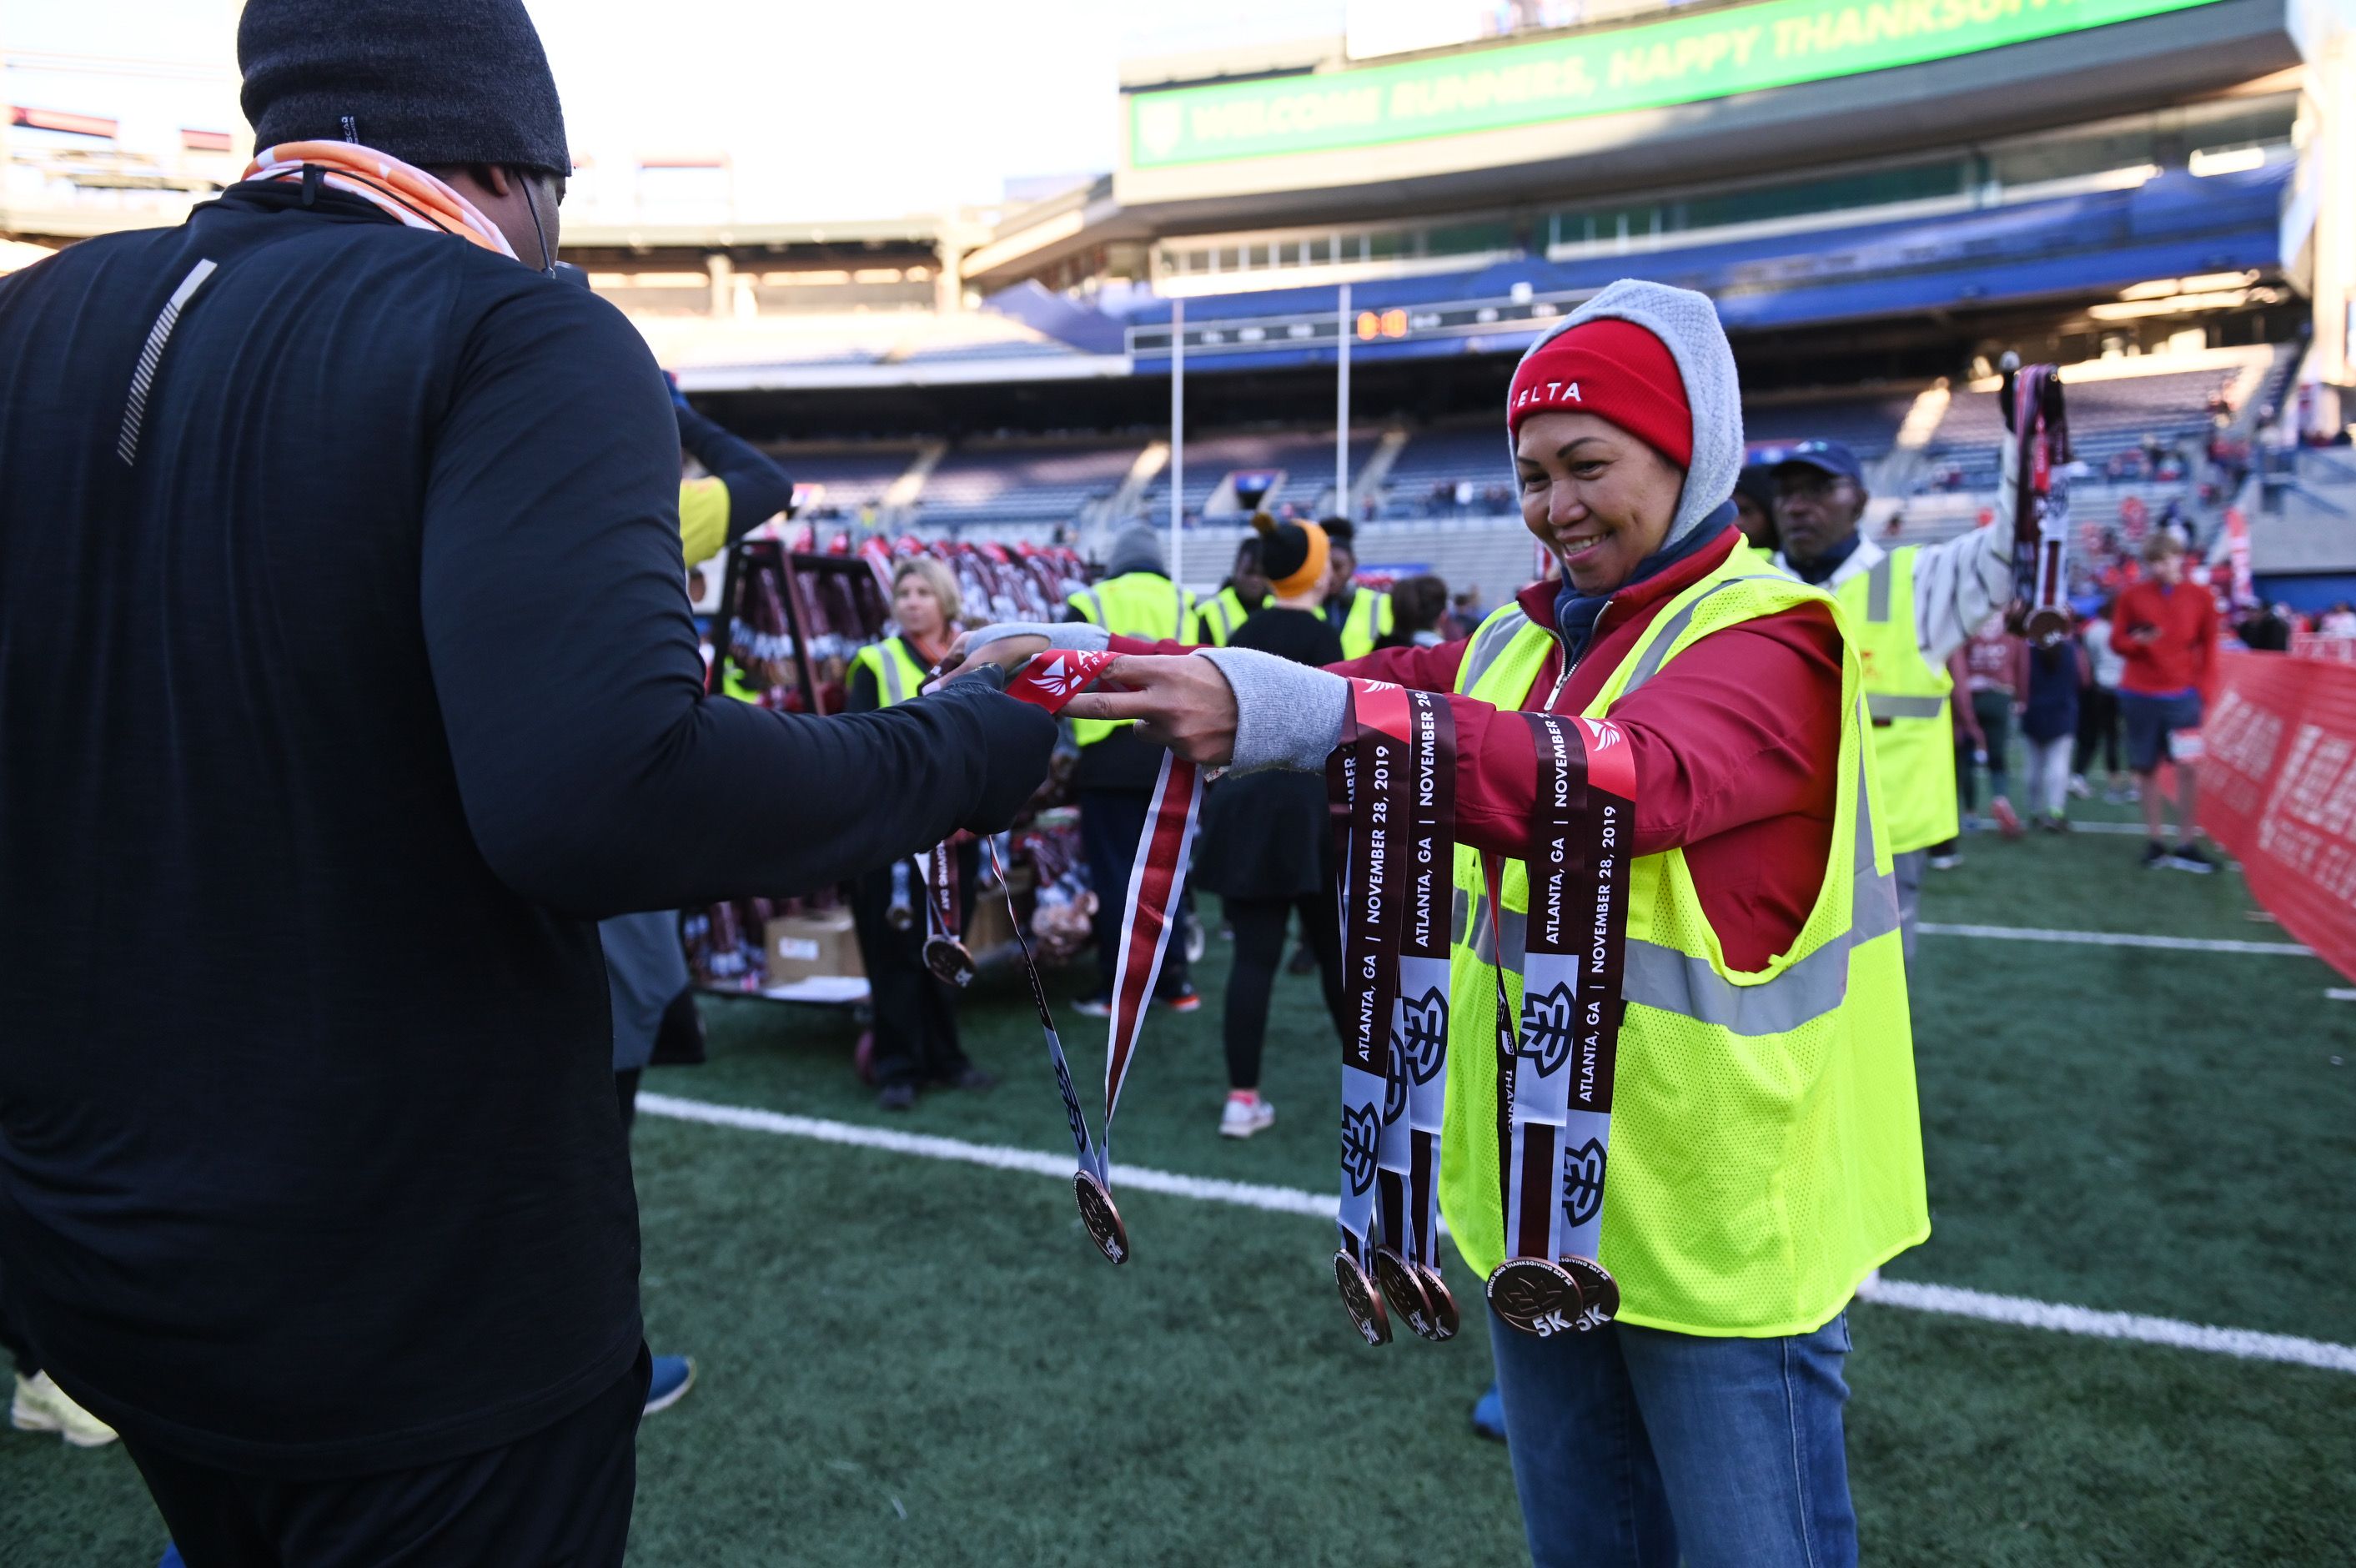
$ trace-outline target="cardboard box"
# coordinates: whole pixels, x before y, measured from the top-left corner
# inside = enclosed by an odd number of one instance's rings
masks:
[[[772,987],[817,977],[861,977],[863,972],[851,915],[846,908],[817,913],[783,916],[770,919],[765,928],[766,984]]]

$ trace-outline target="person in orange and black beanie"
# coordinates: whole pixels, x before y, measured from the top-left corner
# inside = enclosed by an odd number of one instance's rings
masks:
[[[1298,912],[1303,948],[1313,955],[1327,1009],[1341,1030],[1344,1007],[1332,832],[1323,780],[1305,775],[1272,771],[1219,781],[1207,792],[1194,877],[1202,889],[1219,894],[1234,935],[1232,968],[1225,1002],[1224,1037],[1230,1088],[1218,1131],[1227,1137],[1247,1138],[1272,1123],[1275,1110],[1258,1091],[1262,1051],[1275,974],[1283,954],[1286,927]],[[1340,636],[1321,612],[1330,550],[1323,528],[1315,523],[1279,523],[1263,512],[1253,519],[1273,599],[1245,619],[1227,643],[1318,667],[1342,660]]]

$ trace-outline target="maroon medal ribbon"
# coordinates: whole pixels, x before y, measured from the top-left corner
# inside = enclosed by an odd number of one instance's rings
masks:
[[[1385,1190],[1384,1228],[1422,1291],[1421,1313],[1411,1293],[1391,1296],[1391,1305],[1418,1334],[1435,1340],[1451,1337],[1459,1327],[1459,1311],[1441,1277],[1438,1251],[1440,1163],[1446,1100],[1446,1068],[1451,1015],[1450,942],[1455,852],[1456,734],[1453,711],[1444,693],[1408,693],[1413,750],[1408,779],[1404,885],[1399,912],[1397,993],[1390,1074],[1402,1110],[1394,1117],[1387,1100],[1384,1170],[1391,1171],[1395,1130],[1404,1137],[1405,1180],[1396,1215]]]

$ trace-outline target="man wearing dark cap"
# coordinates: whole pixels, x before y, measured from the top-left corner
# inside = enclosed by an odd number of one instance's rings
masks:
[[[590,293],[548,276],[568,155],[553,82],[520,0],[248,0],[239,33],[257,166],[180,227],[95,238],[0,282],[0,1288],[45,1371],[124,1440],[189,1564],[618,1563],[626,1539],[648,1362],[638,1316],[637,1227],[595,918],[816,886],[1010,816],[1044,773],[1054,724],[989,687],[961,684],[876,714],[822,720],[708,700],[682,578],[677,432],[659,372],[626,320]]]
[[[1911,961],[1925,860],[1932,846],[1954,838],[1958,828],[1948,660],[1990,614],[2008,603],[2012,587],[2009,540],[1988,525],[1940,543],[1887,548],[1860,535],[1858,525],[1869,497],[1861,466],[1852,450],[1837,441],[1810,440],[1794,446],[1773,470],[1779,566],[1837,595],[1858,639],[1896,868],[1905,951]],[[2010,516],[2008,502],[2000,503],[1996,515]],[[2007,495],[2014,480],[2008,466]]]

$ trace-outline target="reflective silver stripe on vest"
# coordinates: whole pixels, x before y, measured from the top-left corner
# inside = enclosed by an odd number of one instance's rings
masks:
[[[906,700],[905,682],[899,660],[886,644],[878,648],[876,659],[882,671],[888,698],[888,705],[895,705]]]
[[[1769,981],[1742,986],[1719,974],[1708,959],[1633,937],[1626,942],[1622,995],[1626,1000],[1751,1036],[1786,1033],[1838,1008],[1846,999],[1850,952],[1859,945],[1900,929],[1895,877],[1878,873],[1873,863],[1871,821],[1861,768],[1858,783],[1851,927]],[[1478,959],[1518,971],[1526,955],[1526,916],[1509,909],[1503,915],[1504,953],[1501,961],[1490,924],[1487,897],[1470,898],[1471,943]],[[1457,939],[1464,940],[1469,899],[1459,887],[1453,912]]]
[[[1891,619],[1892,558],[1887,553],[1869,572],[1866,618],[1869,623],[1887,623]]]
[[[1904,719],[1937,719],[1945,712],[1947,699],[1943,696],[1903,696],[1882,693],[1867,693],[1868,713],[1872,720],[1879,722]]]
[[[1215,618],[1219,632],[1218,640],[1223,644],[1230,641],[1237,624],[1224,598],[1214,598],[1207,607],[1207,612]]]
[[[1750,574],[1727,579],[1689,602],[1673,615],[1661,631],[1652,638],[1620,695],[1624,697],[1649,680],[1665,661],[1676,639],[1685,632],[1703,605],[1718,593],[1743,581],[1789,581],[1779,574]]]
[[[1504,653],[1521,630],[1535,624],[1524,613],[1497,618],[1478,630],[1466,652],[1459,678],[1459,692],[1469,693]]]

